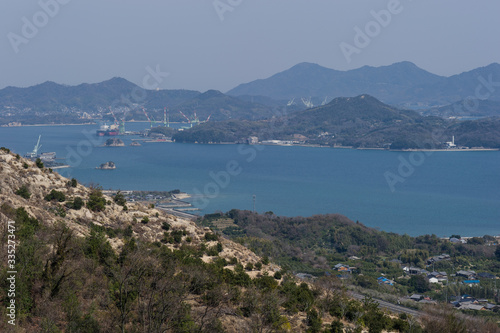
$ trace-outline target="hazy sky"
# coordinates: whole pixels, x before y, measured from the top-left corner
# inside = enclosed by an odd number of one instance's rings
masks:
[[[449,76],[494,62],[500,62],[500,19],[500,1],[496,0],[413,0],[364,0],[138,0],[0,0],[0,88],[7,86],[28,86],[49,80],[64,84],[95,83],[119,76],[141,85],[148,66],[170,74],[160,84],[159,88],[170,89],[177,88],[201,90],[215,89],[226,91],[241,83],[267,77],[301,62],[314,62],[326,67],[342,70],[357,68],[365,65],[378,66],[408,60],[433,73]],[[341,43],[350,55],[350,63],[340,48]],[[355,41],[356,27],[365,35]],[[380,13],[378,24],[374,13]]]

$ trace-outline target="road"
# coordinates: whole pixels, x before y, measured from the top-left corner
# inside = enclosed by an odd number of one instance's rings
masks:
[[[197,215],[192,214],[181,211],[176,210],[171,208],[161,207],[163,206],[158,206],[155,208],[161,209],[171,215],[172,215],[186,219],[188,219],[193,220],[197,218]]]
[[[381,300],[373,298],[373,300],[379,303],[380,307],[388,310],[395,313],[405,313],[411,315],[415,317],[418,317],[422,315],[422,313],[416,310],[397,305]],[[352,292],[349,292],[349,295],[354,298],[361,301],[366,297],[363,295]]]

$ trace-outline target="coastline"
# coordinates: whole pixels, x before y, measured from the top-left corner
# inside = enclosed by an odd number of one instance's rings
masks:
[[[10,128],[25,127],[31,127],[52,126],[68,126],[89,125],[95,125],[97,124],[96,120],[91,122],[79,123],[70,123],[56,124],[52,123],[46,124],[24,124],[13,126],[4,125],[0,125],[0,127]],[[131,121],[127,121],[124,123],[151,123],[148,121],[141,121],[129,120]],[[170,122],[170,124],[176,124],[181,122]]]
[[[93,122],[89,122],[87,123],[80,123],[60,124],[24,124],[16,126],[12,126],[2,125],[0,127],[10,128],[27,127],[32,127],[51,126],[69,126],[88,125],[94,125],[97,123]]]

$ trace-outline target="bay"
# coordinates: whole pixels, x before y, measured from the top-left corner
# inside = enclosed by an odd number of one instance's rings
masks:
[[[97,125],[76,125],[72,126],[39,126],[0,128],[0,146],[7,147],[22,155],[31,150],[41,133],[42,152],[54,151],[72,167],[57,171],[67,177],[74,177],[84,184],[100,184],[104,189],[141,190],[166,190],[179,189],[194,195],[190,200],[201,214],[233,209],[253,209],[255,194],[255,209],[259,212],[271,211],[278,215],[295,216],[310,216],[316,214],[339,213],[368,226],[391,232],[404,233],[414,236],[423,234],[476,236],[500,234],[500,151],[414,153],[370,150],[336,149],[307,147],[185,144],[175,143],[145,143],[140,147],[127,146],[137,136],[120,136],[126,147],[99,147],[105,140],[94,135]],[[98,170],[94,167],[111,160],[118,166],[116,170]],[[127,130],[140,130],[148,127],[147,123],[127,123]],[[398,180],[391,189],[386,176]]]

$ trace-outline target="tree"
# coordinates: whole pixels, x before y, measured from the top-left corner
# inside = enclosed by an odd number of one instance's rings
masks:
[[[139,288],[143,281],[144,276],[147,271],[147,264],[144,259],[138,255],[128,257],[127,263],[126,263],[117,267],[112,271],[110,291],[111,298],[118,312],[117,320],[121,331],[123,333],[125,332],[127,322],[130,318],[130,314],[133,309],[133,305],[139,294]]]
[[[40,169],[43,169],[43,163],[41,159],[37,158],[35,162],[36,166]]]
[[[64,202],[66,199],[65,194],[61,192],[53,189],[50,193],[46,195],[44,199],[47,201],[51,201],[54,200],[60,202]]]
[[[497,245],[495,253],[495,255],[498,261],[499,260],[500,262],[500,245]]]
[[[80,207],[82,207],[84,203],[82,199],[82,198],[77,196],[77,197],[74,198],[73,203],[73,209],[78,210],[82,208]]]
[[[68,182],[69,186],[73,187],[77,187],[78,183],[76,179],[74,178],[73,178]]]
[[[106,201],[102,194],[102,191],[94,188],[91,192],[89,196],[89,199],[87,203],[87,209],[88,207],[91,211],[98,212],[102,211],[105,209]]]
[[[423,293],[430,290],[429,285],[424,276],[422,275],[412,275],[409,280],[408,284],[412,289],[412,290],[417,292],[419,293]]]
[[[109,265],[108,260],[114,257],[115,253],[114,253],[113,249],[107,240],[102,232],[97,232],[92,229],[90,235],[85,238],[84,252],[87,257],[95,260],[102,264]]]
[[[113,198],[114,202],[121,206],[125,206],[126,202],[126,200],[124,196],[121,192],[122,191],[118,191],[116,195]]]
[[[309,327],[306,332],[315,333],[320,332],[322,324],[322,322],[321,318],[316,310],[317,309],[313,309],[307,312],[307,324]]]

